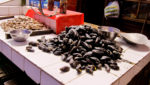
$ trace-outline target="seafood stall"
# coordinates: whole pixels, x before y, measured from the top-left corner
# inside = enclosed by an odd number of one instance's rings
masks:
[[[122,32],[118,29],[114,27],[106,26],[94,26],[90,24],[84,22],[84,14],[76,12],[63,9],[64,10],[59,9],[56,11],[60,11],[64,14],[57,14],[46,9],[42,10],[28,6],[13,6],[7,7],[5,6],[1,7],[0,5],[0,9],[20,9],[18,14],[11,14],[9,11],[5,14],[14,16],[13,18],[5,19],[0,20],[0,52],[4,54],[8,59],[29,76],[32,80],[38,84],[43,85],[127,85],[150,61],[150,40],[145,36],[141,34],[127,33]],[[47,15],[50,13],[54,14],[56,15]]]

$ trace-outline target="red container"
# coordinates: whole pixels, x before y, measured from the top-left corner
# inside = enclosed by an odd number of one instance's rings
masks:
[[[77,12],[73,11],[67,10],[67,13],[65,14],[58,14],[52,17],[49,17],[41,16],[41,14],[36,8],[36,10],[38,14],[37,14],[31,9],[29,9],[26,14],[26,16],[28,16],[37,20],[40,22],[45,24],[56,32],[56,34],[58,34],[62,31],[64,31],[66,26],[77,25],[85,24],[84,23],[84,14],[82,13]],[[44,14],[48,15],[53,14],[54,11],[49,11],[46,9],[44,9]]]

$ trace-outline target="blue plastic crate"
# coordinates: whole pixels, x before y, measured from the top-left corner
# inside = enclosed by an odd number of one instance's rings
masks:
[[[31,6],[38,7],[39,5],[39,0],[29,0],[29,5]],[[42,8],[46,8],[47,2],[47,0],[42,0],[41,5],[42,3]]]
[[[58,1],[54,1],[54,5],[57,6],[58,6],[59,9],[60,7],[60,2]]]
[[[39,0],[29,0],[29,5],[31,6],[38,7],[39,5]],[[42,8],[47,8],[48,0],[42,0],[41,4],[42,2]],[[58,1],[54,1],[54,5],[60,7],[60,2]]]
[[[48,1],[47,3],[46,0],[43,4],[43,8],[47,8]]]

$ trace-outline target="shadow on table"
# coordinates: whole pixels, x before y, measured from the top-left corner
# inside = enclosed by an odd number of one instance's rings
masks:
[[[148,46],[144,45],[131,45],[130,48],[134,50],[141,51],[150,51],[150,48]]]
[[[22,42],[17,42],[13,40],[10,40],[8,41],[11,45],[16,46],[24,46],[28,44],[28,41]]]

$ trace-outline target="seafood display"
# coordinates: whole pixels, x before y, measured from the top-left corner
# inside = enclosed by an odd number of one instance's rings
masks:
[[[27,46],[26,49],[28,52],[34,52],[34,48],[33,50],[32,46]]]
[[[65,67],[60,68],[61,72],[67,72],[71,69],[67,66],[63,66]]]
[[[13,29],[25,29],[34,30],[38,30],[47,29],[46,26],[37,21],[36,20],[26,16],[22,16],[18,17],[8,20],[7,21],[0,24],[0,26],[5,30],[3,31],[7,32]]]
[[[117,64],[117,60],[121,59],[121,57],[120,57],[123,50],[114,40],[112,40],[108,37],[109,33],[110,32],[103,32],[101,29],[101,28],[96,29],[91,27],[92,26],[84,25],[82,26],[74,26],[66,27],[66,30],[61,33],[56,37],[52,39],[45,39],[45,37],[41,37],[43,38],[37,40],[37,42],[30,42],[29,45],[32,46],[36,46],[41,50],[45,52],[50,53],[52,52],[55,55],[61,55],[61,57],[62,61],[67,62],[71,65],[69,66],[76,70],[78,74],[81,74],[84,69],[87,73],[93,74],[93,72],[99,69],[100,71],[103,66],[107,72],[110,72],[111,69],[115,70],[119,70],[119,66]],[[69,68],[67,67],[62,67],[60,70],[63,72],[67,72]]]

